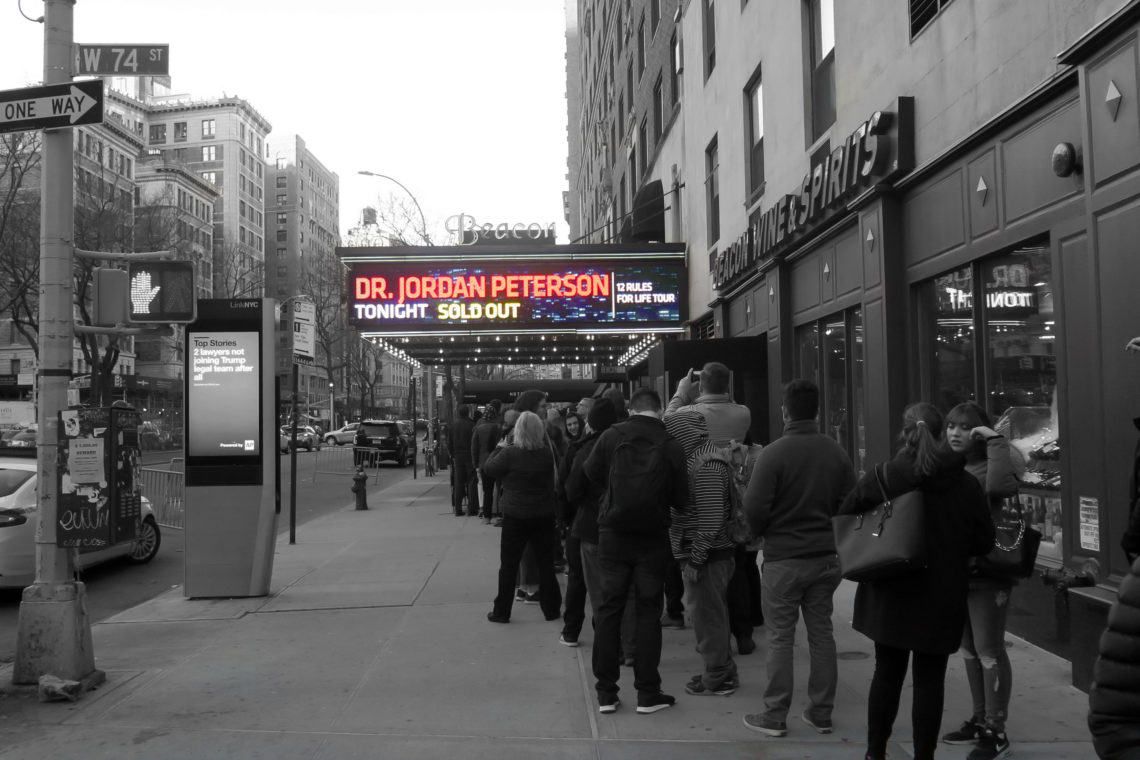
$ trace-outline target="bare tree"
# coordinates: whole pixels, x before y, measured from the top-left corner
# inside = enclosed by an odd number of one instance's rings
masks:
[[[344,310],[346,302],[345,283],[345,266],[338,260],[331,259],[313,264],[310,257],[305,262],[301,275],[305,293],[310,296],[314,305],[315,339],[319,363],[325,371],[329,382],[333,382],[337,372],[346,366],[346,352],[344,348],[355,339],[356,332],[346,329],[344,321]]]
[[[18,132],[13,134],[0,136],[0,313],[9,318],[38,358],[38,293],[40,253],[39,234],[40,215],[39,180],[41,156],[41,141],[39,132]]]
[[[214,298],[259,298],[263,296],[265,287],[264,272],[264,264],[252,256],[246,246],[241,245],[229,237],[219,242],[215,241],[213,278]]]

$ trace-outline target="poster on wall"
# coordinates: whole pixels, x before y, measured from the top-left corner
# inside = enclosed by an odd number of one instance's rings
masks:
[[[59,413],[60,427],[57,493],[58,493],[56,540],[58,546],[85,549],[96,549],[112,545],[112,491],[106,469],[110,422],[109,408],[88,409],[64,410]]]
[[[1093,497],[1079,496],[1080,544],[1081,550],[1100,551],[1099,530],[1099,500]]]

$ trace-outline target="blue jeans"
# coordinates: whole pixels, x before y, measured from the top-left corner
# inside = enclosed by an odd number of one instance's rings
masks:
[[[713,689],[719,687],[727,680],[736,680],[737,668],[732,656],[730,627],[727,600],[727,589],[734,570],[735,563],[732,556],[722,560],[710,561],[702,570],[696,582],[685,581],[684,585],[698,648],[705,666],[700,680],[706,688]]]
[[[761,577],[761,599],[767,631],[767,672],[769,679],[763,698],[763,714],[769,721],[784,722],[790,707],[794,685],[793,650],[797,622],[802,611],[808,640],[810,660],[808,691],[809,702],[808,713],[813,720],[829,721],[833,709],[838,677],[836,647],[832,628],[833,595],[841,580],[837,555],[814,558],[797,558],[764,562]]]
[[[968,615],[961,646],[973,704],[973,718],[1000,732],[1004,732],[1011,692],[1012,668],[1004,643],[1011,588],[972,588],[967,595]]]
[[[598,561],[601,586],[601,598],[596,625],[592,662],[598,694],[617,694],[620,671],[619,653],[621,625],[631,587],[635,594],[635,627],[634,684],[639,694],[655,694],[660,691],[661,681],[659,670],[662,639],[660,621],[663,608],[663,591],[665,574],[671,555],[668,538],[664,533],[649,535],[619,534],[602,530],[598,546]]]

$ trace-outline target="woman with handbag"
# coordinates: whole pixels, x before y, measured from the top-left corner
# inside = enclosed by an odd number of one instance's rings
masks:
[[[962,638],[961,648],[973,703],[973,714],[958,729],[943,736],[942,740],[949,744],[976,744],[967,760],[995,760],[1009,756],[1010,748],[1005,729],[1011,692],[1012,669],[1004,640],[1010,596],[1015,580],[980,559],[971,563],[967,608],[968,615]],[[1005,499],[1016,496],[1025,467],[1021,455],[1011,448],[1007,439],[993,430],[991,418],[981,406],[973,402],[965,402],[954,407],[946,416],[946,442],[952,450],[966,456],[966,469],[984,487],[994,525],[1002,524]]]
[[[965,471],[965,457],[948,449],[941,440],[944,424],[942,414],[930,403],[917,403],[905,409],[900,439],[902,447],[894,459],[865,474],[838,510],[838,515],[866,513],[903,494],[920,490],[923,500],[926,566],[900,576],[860,582],[855,597],[853,627],[875,642],[875,669],[868,698],[867,760],[884,760],[909,663],[913,660],[913,740],[916,760],[933,760],[943,712],[945,673],[949,656],[958,649],[965,621],[969,558],[990,551],[995,535],[984,495],[976,479]]]

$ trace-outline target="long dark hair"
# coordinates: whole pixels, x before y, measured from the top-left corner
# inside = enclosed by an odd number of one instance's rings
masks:
[[[945,425],[956,424],[972,429],[981,426],[993,428],[993,424],[990,416],[983,407],[973,401],[967,401],[954,406],[945,416]],[[985,441],[979,440],[973,440],[969,449],[971,456],[978,454],[984,455],[987,447]]]
[[[907,407],[903,416],[903,428],[899,436],[904,452],[913,455],[915,462],[915,475],[920,477],[932,475],[937,469],[938,454],[942,445],[941,441],[945,422],[942,414],[932,403],[920,402]]]

